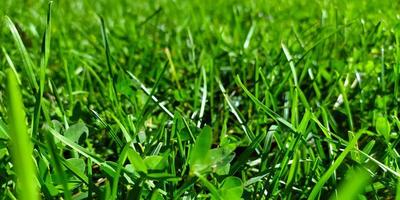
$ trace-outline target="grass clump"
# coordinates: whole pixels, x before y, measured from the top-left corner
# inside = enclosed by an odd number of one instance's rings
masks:
[[[278,1],[212,1],[208,0],[176,1],[163,0],[153,1],[104,0],[66,1],[5,1],[0,8],[1,17],[0,36],[0,139],[0,199],[167,199],[393,199],[400,196],[398,153],[400,123],[398,114],[400,59],[398,3],[373,0],[369,1],[334,1],[312,0],[306,2],[290,0]]]

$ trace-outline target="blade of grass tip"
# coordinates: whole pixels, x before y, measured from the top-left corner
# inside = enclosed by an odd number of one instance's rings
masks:
[[[10,131],[12,156],[16,171],[17,179],[18,179],[17,184],[19,188],[18,195],[20,199],[30,199],[35,200],[40,199],[38,188],[36,181],[36,170],[32,159],[33,147],[27,130],[26,123],[24,107],[22,100],[22,96],[16,78],[14,74],[11,70],[7,70],[7,80],[9,115],[9,125]]]
[[[170,111],[160,102],[159,101],[154,95],[151,95],[151,91],[149,91],[143,83],[135,76],[131,73],[132,72],[127,71],[127,74],[132,78],[135,83],[139,85],[142,90],[146,93],[146,95],[150,96],[153,101],[171,118],[172,118],[173,120],[174,116],[171,111]]]
[[[216,80],[223,95],[231,111],[234,115],[247,137],[250,141],[254,140],[255,137],[252,133],[246,126],[244,121],[239,113],[235,108],[232,103],[224,87],[220,81],[221,80],[216,79]]]
[[[107,31],[104,19],[102,16],[99,16],[101,24],[101,30],[104,48],[106,59],[107,66],[110,74],[111,75],[107,77],[111,85],[110,86],[112,87],[110,91],[110,97],[111,101],[116,105],[114,106],[118,109],[115,109],[116,112],[120,112],[121,108],[120,101],[118,100],[118,96],[115,78],[115,70],[116,70],[111,63],[111,55],[108,37],[107,35]]]
[[[3,52],[7,62],[15,75],[17,81],[19,85],[21,85],[21,81],[18,74],[13,62],[12,61],[4,47],[2,47],[2,50]]]
[[[298,87],[298,82],[297,75],[294,62],[293,59],[293,58],[290,53],[286,46],[283,42],[281,42],[281,46],[288,61],[290,66],[291,71],[292,71],[293,78],[295,86],[296,87]]]
[[[239,77],[240,76],[236,76],[235,80],[237,83],[245,92],[249,97],[257,106],[259,108],[262,110],[273,119],[278,122],[279,122],[287,127],[294,132],[298,132],[297,131],[293,126],[293,125],[266,106],[261,102],[253,95],[251,93],[244,85],[241,81]]]
[[[111,76],[112,78],[114,74],[114,70],[111,64],[111,55],[108,41],[104,19],[102,16],[99,16],[101,24],[101,31],[103,42],[106,58],[107,65],[109,72]]]
[[[354,148],[356,143],[357,143],[358,139],[362,134],[364,132],[360,131],[359,131],[352,139],[348,144],[344,150],[337,158],[323,175],[313,188],[308,198],[308,200],[313,200],[317,197],[323,186],[328,180],[334,172],[341,164],[349,152]]]
[[[343,84],[342,80],[340,78],[339,83],[339,88],[342,95],[343,101],[343,102],[345,106],[346,116],[347,114],[349,125],[352,132],[354,129],[353,121],[352,119],[352,115],[349,102],[347,97],[346,88],[347,84]]]
[[[299,44],[304,51],[305,49],[305,45],[297,30],[296,31],[296,27],[292,25],[292,29],[295,36],[296,40]]]
[[[246,37],[246,39],[244,43],[243,48],[246,49],[249,47],[251,39],[253,35],[256,25],[254,24],[253,23]]]
[[[17,46],[17,48],[22,58],[22,60],[24,64],[24,68],[23,68],[28,77],[29,81],[31,85],[36,91],[38,90],[38,86],[33,69],[34,69],[34,65],[26,49],[18,32],[14,24],[11,19],[7,16],[5,16],[5,19],[6,23],[10,30],[12,34],[13,39]]]
[[[48,61],[50,56],[50,52],[51,32],[51,16],[52,2],[51,0],[48,4],[47,18],[46,22],[46,26],[45,31],[43,36],[41,54],[42,52],[40,71],[40,80],[41,96],[43,93],[44,82],[45,72],[46,67],[47,69]]]
[[[207,99],[207,85],[206,72],[204,67],[201,67],[202,71],[203,79],[203,83],[202,94],[200,110],[199,116],[199,120],[196,126],[200,128],[203,116],[204,116],[205,107]]]
[[[171,70],[172,76],[177,86],[178,90],[182,89],[181,88],[179,81],[179,77],[177,75],[176,71],[175,66],[172,60],[171,54],[168,48],[165,49],[165,54],[166,54],[170,64],[171,68]]]
[[[32,120],[33,124],[32,127],[32,135],[34,135],[37,131],[39,126],[40,114],[44,90],[46,69],[47,67],[50,54],[50,50],[51,30],[51,15],[52,1],[50,1],[48,5],[47,18],[45,31],[43,37],[41,51],[41,57],[39,83],[39,91],[36,101],[34,113],[34,117]]]

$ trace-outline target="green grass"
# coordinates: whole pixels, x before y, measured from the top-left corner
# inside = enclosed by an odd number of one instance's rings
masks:
[[[10,147],[13,160],[12,164],[15,166],[15,173],[17,178],[16,183],[17,190],[18,196],[22,199],[31,199],[35,200],[38,199],[39,195],[36,182],[36,169],[32,161],[32,156],[33,150],[31,141],[27,131],[25,113],[20,90],[15,74],[11,70],[7,70],[7,84],[8,108],[9,124]]]
[[[197,0],[190,1],[176,0],[139,1],[119,0],[48,1],[44,0],[3,0],[0,4],[0,155],[0,199],[142,199],[400,199],[399,137],[400,25],[398,12],[400,4],[394,1],[296,0],[251,0],[247,1]]]

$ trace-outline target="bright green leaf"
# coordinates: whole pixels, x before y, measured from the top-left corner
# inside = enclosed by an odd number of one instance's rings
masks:
[[[390,129],[390,124],[385,117],[379,116],[376,120],[375,124],[377,133],[385,137],[386,140],[389,140],[390,136],[391,128]]]
[[[203,129],[196,139],[195,144],[191,152],[190,157],[189,163],[191,167],[191,172],[196,172],[200,171],[204,169],[208,166],[210,160],[209,159],[209,151],[211,147],[212,143],[212,131],[210,127],[207,126],[203,128]]]
[[[241,179],[232,176],[224,179],[220,188],[220,191],[222,199],[227,200],[240,200],[243,192],[243,184],[241,180]]]
[[[128,151],[128,158],[132,165],[135,169],[136,170],[140,172],[147,173],[147,168],[144,161],[140,155],[135,151],[131,148],[129,148]]]
[[[81,122],[78,123],[73,125],[68,128],[64,134],[64,136],[71,140],[72,141],[76,143],[78,143],[79,140],[84,133],[87,137],[89,131],[85,124]]]
[[[145,163],[148,169],[159,170],[161,170],[165,168],[166,167],[166,163],[163,157],[161,156],[153,155],[155,156],[147,156],[144,160]]]

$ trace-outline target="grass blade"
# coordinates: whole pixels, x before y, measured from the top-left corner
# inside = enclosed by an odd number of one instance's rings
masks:
[[[9,111],[8,109],[9,117],[9,123],[10,133],[12,148],[13,161],[15,165],[18,182],[19,191],[18,194],[19,198],[24,200],[29,199],[35,200],[40,199],[36,179],[36,170],[33,163],[32,159],[33,147],[30,140],[27,130],[24,107],[20,90],[17,80],[14,74],[11,70],[7,70],[7,76],[8,78],[7,85],[9,99],[8,100]]]
[[[279,122],[287,127],[293,131],[296,132],[296,130],[291,123],[290,123],[282,117],[266,106],[255,97],[244,85],[241,81],[239,77],[237,75],[235,79],[238,84],[245,92],[250,98],[257,106],[259,108],[276,121]]]
[[[329,168],[323,175],[313,188],[308,198],[308,200],[312,200],[316,198],[317,198],[317,196],[322,189],[323,186],[331,176],[334,172],[340,165],[349,152],[354,148],[355,148],[355,144],[357,143],[358,139],[361,135],[363,132],[362,133],[361,131],[356,134],[355,135],[344,150],[332,164]]]
[[[18,50],[22,58],[22,60],[24,64],[24,68],[23,68],[28,77],[28,79],[31,85],[34,89],[38,90],[38,85],[36,81],[34,70],[34,64],[31,59],[29,55],[15,26],[11,19],[7,16],[5,16],[5,20],[7,25],[11,32],[15,43],[16,43],[17,47]]]

